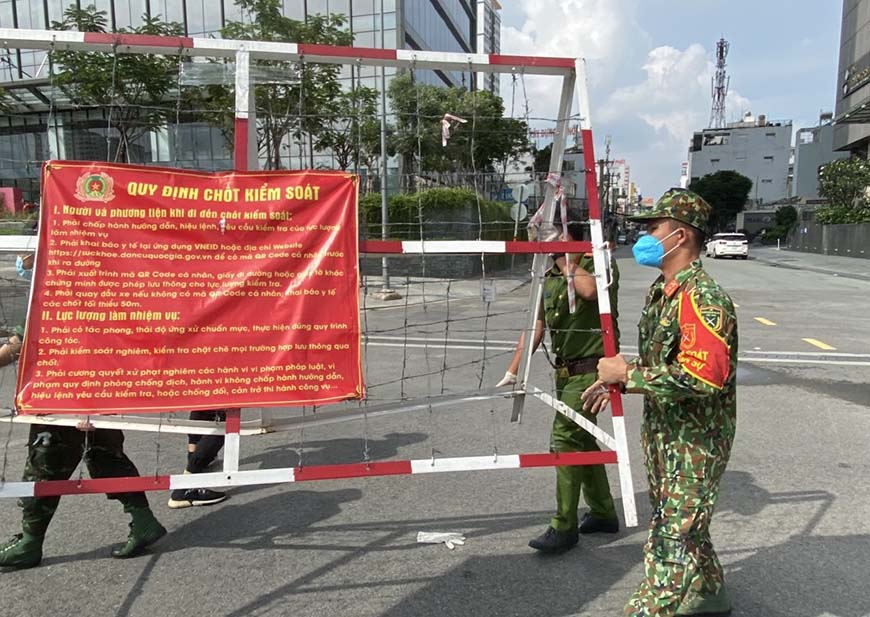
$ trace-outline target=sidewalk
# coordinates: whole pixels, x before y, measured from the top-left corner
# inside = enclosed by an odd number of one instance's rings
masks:
[[[750,259],[775,267],[809,271],[836,276],[861,280],[870,281],[870,259],[833,256],[787,250],[780,250],[770,247],[760,247],[752,246],[750,250]]]

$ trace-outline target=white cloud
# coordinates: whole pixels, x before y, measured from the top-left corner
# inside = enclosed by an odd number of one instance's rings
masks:
[[[504,22],[501,34],[502,54],[584,57],[589,61],[589,81],[593,124],[599,145],[606,134],[612,135],[615,156],[629,158],[633,176],[647,193],[657,192],[676,181],[693,131],[706,127],[709,121],[711,98],[712,55],[700,44],[691,44],[685,50],[663,45],[650,50],[650,37],[636,21],[639,0],[527,0],[511,8],[513,26]],[[549,118],[531,122],[538,127],[552,127],[557,112],[560,84],[558,78],[526,77],[525,82],[531,118]],[[726,102],[726,120],[734,120],[750,109],[749,100],[732,90]],[[511,76],[507,75],[502,78],[502,94],[509,110],[511,98]],[[522,88],[518,83],[516,99],[519,115],[523,102]],[[575,99],[573,113],[579,110]]]
[[[593,88],[611,80],[613,71],[630,52],[627,41],[642,41],[647,37],[632,18],[637,0],[525,0],[519,9],[522,26],[518,27],[503,25],[501,33],[501,46],[503,54],[570,57],[583,57],[590,61],[590,81]],[[557,114],[560,84],[559,78],[530,76],[524,79],[532,117],[555,119]],[[507,75],[502,77],[502,93],[507,100],[511,92],[511,76]],[[522,96],[522,91],[518,88],[518,101]]]
[[[711,103],[711,79],[714,67],[704,47],[699,44],[692,44],[685,51],[666,46],[656,48],[650,51],[643,69],[646,73],[646,79],[638,84],[618,89],[611,94],[602,112],[602,119],[607,122],[618,122],[619,118],[635,115],[655,130],[662,140],[678,143],[687,143],[693,132],[708,125]],[[726,100],[726,110],[730,110],[729,115],[749,109],[749,100],[732,90]]]

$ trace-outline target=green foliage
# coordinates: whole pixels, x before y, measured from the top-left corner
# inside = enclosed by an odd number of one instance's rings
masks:
[[[266,158],[266,169],[278,169],[282,167],[282,144],[289,135],[298,140],[304,136],[309,146],[309,161],[300,161],[300,167],[313,167],[313,148],[318,139],[339,142],[338,135],[347,132],[340,129],[329,137],[324,137],[334,118],[341,116],[341,109],[348,104],[347,95],[343,94],[338,79],[340,72],[340,65],[307,63],[300,69],[291,62],[256,60],[254,64],[284,71],[289,76],[301,71],[301,78],[298,83],[274,83],[255,85],[258,151]],[[227,22],[220,35],[227,39],[348,46],[352,44],[352,36],[346,27],[348,19],[342,14],[312,15],[303,22],[284,17],[282,0],[236,0],[235,4],[248,16],[243,22]],[[210,112],[204,117],[210,124],[220,127],[228,141],[232,141],[235,103],[234,88],[222,85],[205,87],[199,105]]]
[[[787,205],[778,208],[775,213],[775,222],[777,227],[789,230],[798,222],[798,210],[793,206]]]
[[[534,148],[534,172],[538,173],[547,174],[549,170],[550,161],[552,153],[552,143],[541,149]]]
[[[129,162],[129,146],[143,135],[165,125],[174,106],[167,104],[167,99],[176,84],[179,59],[172,56],[55,50],[52,54],[52,62],[60,67],[55,82],[77,105],[109,108],[112,126],[119,134],[119,143],[113,158],[117,161]],[[72,5],[65,10],[63,21],[52,23],[52,29],[105,33],[107,26],[106,12],[90,5],[80,9]],[[167,36],[176,36],[183,33],[183,25],[173,22],[164,22],[158,16],[150,17],[143,15],[141,26],[116,30],[121,33]]]
[[[390,84],[388,92],[392,108],[396,115],[394,143],[395,151],[403,157],[407,169],[417,168],[425,172],[490,172],[495,170],[495,164],[515,158],[530,149],[527,126],[523,121],[504,117],[503,101],[486,90],[470,92],[461,88],[449,88],[415,84],[410,74],[396,76]],[[468,122],[455,128],[446,147],[442,146],[442,131],[441,120],[446,113],[464,118]],[[473,157],[471,144],[472,136],[474,140]],[[418,161],[418,149],[423,161]]]
[[[870,186],[870,163],[861,157],[836,160],[824,165],[819,174],[819,194],[830,201],[830,205],[820,208],[816,212],[816,220],[823,224],[849,224],[870,222],[870,203],[867,196],[867,191]]]
[[[335,100],[333,106],[334,117],[331,122],[323,126],[316,138],[316,145],[319,150],[331,150],[340,169],[345,170],[353,164],[374,168],[380,155],[380,120],[378,115],[377,90],[365,87],[358,87],[350,91],[343,91]]]
[[[425,239],[461,239],[476,238],[478,234],[478,198],[473,190],[460,188],[435,188],[420,191],[416,193],[392,195],[388,200],[389,236],[395,239],[420,239],[421,223]],[[510,218],[510,205],[479,198],[480,218],[483,223],[482,239],[501,240],[512,239],[513,223]],[[375,192],[361,198],[359,204],[360,218],[368,237],[381,237],[381,196]],[[456,221],[467,221],[471,225],[457,226]]]
[[[733,222],[737,214],[743,210],[753,184],[751,180],[735,171],[725,170],[704,176],[690,184],[689,189],[704,198],[712,207],[710,226],[713,233],[723,230]]]

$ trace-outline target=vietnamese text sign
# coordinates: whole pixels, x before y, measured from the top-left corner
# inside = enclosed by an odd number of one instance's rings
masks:
[[[50,162],[44,166],[39,249],[17,393],[17,407],[24,414],[154,412],[182,409],[319,404],[362,396],[358,294],[357,184],[354,175],[338,172],[239,172],[215,174],[115,164]]]

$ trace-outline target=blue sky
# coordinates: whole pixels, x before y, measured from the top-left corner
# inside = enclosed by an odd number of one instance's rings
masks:
[[[746,109],[774,120],[793,120],[795,129],[816,124],[820,110],[833,110],[837,77],[842,2],[837,0],[568,0],[502,0],[502,54],[527,54],[587,57],[589,66],[593,129],[596,135],[596,154],[601,154],[605,134],[611,136],[613,157],[629,160],[633,179],[645,196],[656,196],[678,182],[681,162],[685,160],[691,132],[705,127],[710,113],[710,82],[716,41],[723,36],[732,43],[727,63],[732,86],[727,105],[728,121],[737,120]],[[552,78],[526,78],[532,116],[555,117],[559,88]],[[509,79],[502,79],[502,93],[509,109],[511,92]]]

